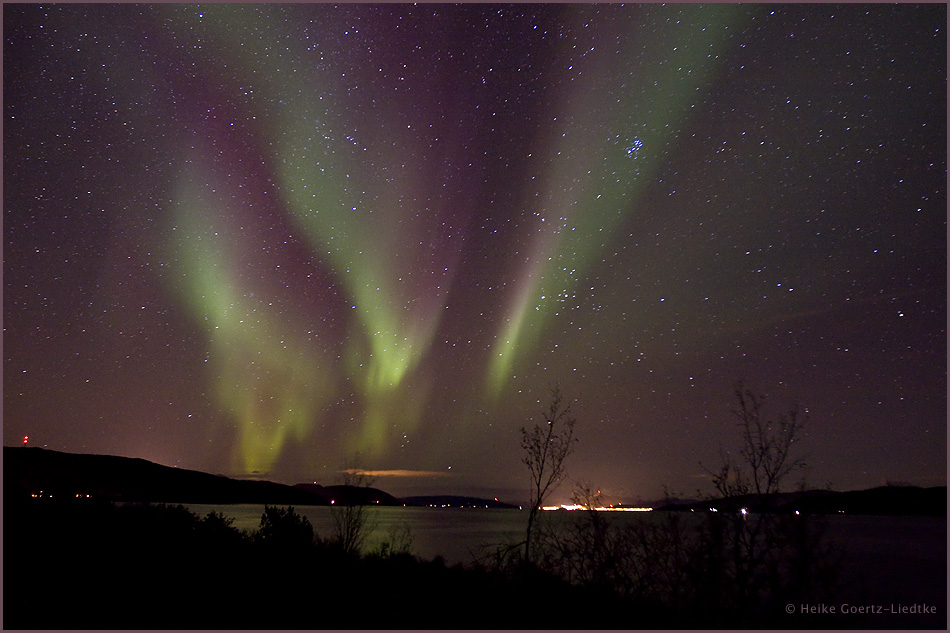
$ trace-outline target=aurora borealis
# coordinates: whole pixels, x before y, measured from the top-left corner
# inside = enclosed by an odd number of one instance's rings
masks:
[[[407,490],[518,496],[524,485],[517,432],[542,409],[555,382],[573,403],[579,445],[568,472],[621,500],[704,488],[703,467],[735,443],[731,392],[739,379],[767,395],[776,412],[800,401],[811,416],[803,440],[809,483],[847,489],[894,481],[946,485],[946,7],[942,5],[490,5],[392,4],[4,5],[4,11],[4,443],[127,456],[234,476],[331,483],[345,467],[391,473],[375,485],[397,494]]]

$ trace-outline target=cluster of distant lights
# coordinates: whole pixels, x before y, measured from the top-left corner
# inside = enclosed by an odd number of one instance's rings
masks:
[[[444,504],[429,504],[424,507],[431,508],[435,508],[439,509],[448,508],[469,508],[490,509],[489,505],[464,504],[460,505]],[[403,504],[403,507],[411,507],[406,504]],[[519,510],[522,508],[519,506]]]
[[[35,492],[31,493],[31,498],[38,499],[46,498],[47,499],[52,499],[54,494],[45,492],[41,489],[39,492]],[[90,494],[75,493],[74,498],[80,499],[85,498],[92,498]]]
[[[542,510],[547,511],[553,511],[564,510],[569,511],[582,510],[601,511],[624,512],[648,512],[653,511],[653,507],[624,507],[606,506],[589,508],[588,506],[573,504],[564,504],[556,506],[542,506]]]
[[[542,511],[574,511],[583,510],[603,512],[650,512],[655,510],[651,507],[622,507],[608,506],[589,508],[588,506],[573,504],[564,504],[553,506],[542,506]],[[431,504],[426,507],[433,508],[451,508],[455,507],[464,508],[481,508],[481,505],[465,505],[455,506],[448,504]],[[53,498],[53,495],[40,490],[38,493],[31,493],[31,498]],[[739,512],[742,516],[746,516],[751,512],[746,508],[741,508]],[[91,498],[91,495],[77,493],[74,498]],[[718,508],[710,507],[708,512],[719,512]],[[793,512],[797,517],[801,514],[798,509]],[[845,510],[838,510],[838,514],[844,514]],[[329,505],[335,505],[335,500],[331,500]],[[381,502],[377,499],[374,504],[378,504]],[[485,504],[484,508],[490,507]],[[523,508],[519,505],[519,510]]]
[[[561,510],[570,511],[583,510],[613,512],[650,512],[655,509],[651,507],[616,507],[612,505],[591,508],[585,505],[573,504],[563,504],[551,506],[542,506],[542,511],[557,511]],[[455,506],[448,504],[431,504],[427,507],[434,508],[461,507],[469,507],[473,508],[482,507],[481,505],[465,505]],[[42,490],[38,493],[31,493],[31,497],[36,498],[43,498],[44,494]],[[749,510],[744,507],[739,510],[741,515],[746,516],[749,514]],[[718,508],[710,507],[708,512],[719,512]],[[23,443],[27,444],[30,436],[24,436]],[[76,494],[75,498],[83,498],[82,494]],[[794,515],[800,515],[800,510],[795,510]],[[335,500],[331,500],[329,505],[335,505]],[[46,497],[52,498],[52,494],[47,494]],[[86,494],[84,498],[90,498],[90,495]],[[838,513],[843,514],[844,510],[839,510]],[[379,499],[374,502],[379,505]],[[483,507],[487,508],[490,506],[486,505]]]
[[[564,504],[553,506],[542,506],[542,510],[547,511],[574,511],[581,510],[615,512],[650,512],[655,510],[651,507],[617,507],[613,506],[597,507],[591,508],[585,505],[569,504]],[[750,514],[748,508],[743,507],[738,512],[744,517]],[[709,507],[708,511],[714,513],[719,512],[719,508]],[[800,510],[793,510],[796,517],[801,515]],[[845,514],[845,510],[838,510],[837,514]],[[695,513],[695,508],[690,510]]]

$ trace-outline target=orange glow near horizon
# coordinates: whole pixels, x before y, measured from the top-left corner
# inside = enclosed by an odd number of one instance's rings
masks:
[[[412,470],[374,470],[352,469],[347,469],[339,472],[347,474],[359,475],[371,477],[448,477],[452,475],[446,472],[436,471]]]

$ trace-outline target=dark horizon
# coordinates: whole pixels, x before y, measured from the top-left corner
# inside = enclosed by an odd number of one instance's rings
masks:
[[[312,484],[332,489],[365,488],[369,495],[333,492],[331,498],[346,499],[381,499],[386,506],[391,502],[424,497],[493,501],[522,509],[531,505],[526,491],[505,493],[496,489],[444,490],[438,493],[425,489],[397,495],[373,477],[351,478],[349,484],[334,482],[298,482],[291,484],[270,481],[265,478],[233,477],[231,481],[263,484],[252,488],[240,488],[215,481],[223,474],[189,470],[187,475],[169,477],[180,469],[147,461],[143,468],[138,458],[58,452],[38,447],[13,446],[8,449],[28,448],[40,452],[30,458],[5,454],[5,493],[20,500],[43,489],[59,498],[71,499],[76,492],[90,494],[98,501],[138,501],[155,503],[216,504],[251,503],[285,505],[312,505],[318,501],[293,492],[313,493]],[[790,486],[780,487],[775,498],[765,501],[771,495],[757,495],[719,498],[699,490],[693,495],[614,500],[605,504],[641,507],[687,509],[695,506],[702,512],[714,506],[730,507],[737,504],[754,508],[787,509],[789,501],[798,509],[818,514],[844,511],[850,514],[918,515],[946,514],[946,486],[918,486],[905,482],[887,482],[869,489],[836,491],[825,488],[802,488],[790,481]],[[331,497],[320,492],[321,502],[316,505],[325,505]],[[882,495],[882,491],[902,492],[902,496]],[[547,498],[543,506],[562,505]],[[928,493],[943,488],[938,498]],[[273,487],[274,482],[292,489]],[[144,496],[137,496],[136,490],[144,492]]]
[[[806,418],[797,447],[809,486],[853,491],[899,480],[922,486],[947,485],[946,5],[524,5],[6,4],[4,10],[4,445],[126,456],[231,477],[262,476],[279,483],[334,482],[345,468],[387,472],[376,484],[397,493],[507,495],[524,489],[518,430],[535,423],[558,384],[577,419],[577,448],[554,502],[566,502],[573,481],[599,487],[610,502],[710,490],[707,471],[739,446],[733,391],[738,381],[767,397],[767,415],[775,418],[798,404]]]

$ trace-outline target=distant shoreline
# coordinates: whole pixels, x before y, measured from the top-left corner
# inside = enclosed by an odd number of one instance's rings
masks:
[[[398,498],[374,487],[308,484],[290,486],[267,481],[238,480],[218,475],[160,465],[138,458],[67,453],[34,447],[4,447],[4,493],[7,500],[60,499],[124,502],[192,503],[220,505],[247,503],[324,506],[333,505],[368,505],[422,507],[519,509],[519,505],[498,500],[459,495],[427,495]],[[783,513],[947,516],[947,487],[883,486],[871,489],[842,492],[827,490],[809,490],[769,495],[751,495],[721,499],[691,500],[671,500],[650,504],[655,511]]]

